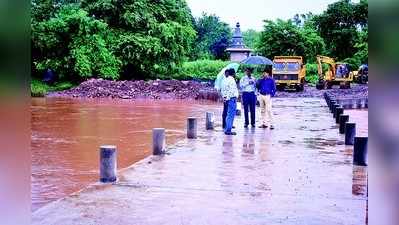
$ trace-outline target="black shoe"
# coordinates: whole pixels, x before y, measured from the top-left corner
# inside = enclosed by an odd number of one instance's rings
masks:
[[[274,130],[274,126],[272,124],[270,127],[271,130]]]
[[[251,124],[251,127],[254,128],[255,128],[255,124]]]
[[[234,132],[225,132],[225,135],[236,135],[236,133]]]
[[[269,127],[265,125],[261,125],[261,126],[258,127],[260,128],[267,128]]]
[[[248,128],[248,127],[247,123],[245,126],[244,124],[244,128]]]
[[[233,126],[232,125],[232,129],[235,129],[237,127]]]

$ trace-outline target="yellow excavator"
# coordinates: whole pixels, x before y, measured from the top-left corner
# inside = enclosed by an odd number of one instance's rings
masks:
[[[348,64],[344,63],[337,62],[332,58],[325,56],[318,55],[317,57],[318,69],[319,81],[315,87],[320,90],[326,88],[331,89],[333,85],[340,85],[340,89],[346,89],[350,88],[350,85],[353,80],[353,72],[351,72]],[[323,74],[323,66],[325,63],[328,67],[328,70]]]

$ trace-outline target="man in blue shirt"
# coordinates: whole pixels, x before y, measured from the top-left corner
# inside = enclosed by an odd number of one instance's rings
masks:
[[[255,93],[256,89],[256,79],[252,76],[253,68],[246,68],[245,72],[246,74],[241,78],[240,82],[240,86],[242,93],[242,100],[244,108],[245,122],[244,127],[247,128],[249,124],[249,120],[248,115],[250,110],[251,118],[251,126],[255,128],[255,117],[256,97]]]
[[[264,71],[263,76],[263,78],[258,80],[256,87],[257,87],[259,94],[259,99],[261,110],[261,115],[262,125],[258,127],[261,128],[268,128],[270,125],[270,129],[274,129],[274,126],[272,124],[272,101],[271,97],[274,97],[276,92],[276,85],[274,79],[271,77],[272,73],[272,69],[267,67]]]

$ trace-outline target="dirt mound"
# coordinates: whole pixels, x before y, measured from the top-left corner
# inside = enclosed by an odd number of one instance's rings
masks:
[[[143,98],[150,99],[202,99],[218,101],[220,98],[219,94],[214,90],[212,82],[184,81],[173,80],[127,81],[112,81],[100,79],[91,79],[82,83],[78,87],[63,91],[50,93],[46,96],[57,97],[75,97],[98,98],[111,98],[134,99],[139,99]],[[354,84],[351,89],[340,89],[336,87],[326,90],[318,90],[314,87],[306,85],[304,91],[300,92],[277,91],[276,97],[301,98],[305,97],[322,98],[324,93],[326,92],[337,98],[367,98],[368,94],[368,85],[358,85]]]
[[[287,97],[291,98],[300,97],[311,97],[322,98],[324,93],[327,92],[329,95],[334,96],[337,98],[367,98],[368,96],[368,86],[364,85],[352,84],[350,89],[341,89],[340,90],[338,86],[334,86],[332,89],[322,90],[318,90],[314,87],[306,85],[304,91],[300,92],[279,91],[276,93],[276,97]]]
[[[213,88],[211,84],[206,82],[186,81],[169,80],[131,81],[112,81],[100,79],[91,79],[82,83],[76,87],[65,91],[49,93],[47,96],[56,97],[75,97],[98,98],[111,98],[134,99],[142,98],[157,99],[208,99],[213,100],[218,98],[217,92]]]

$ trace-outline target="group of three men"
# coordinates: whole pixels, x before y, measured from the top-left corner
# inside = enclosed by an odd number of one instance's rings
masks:
[[[249,123],[249,112],[251,115],[251,126],[255,128],[255,112],[257,97],[257,93],[259,93],[258,98],[261,109],[261,120],[262,124],[258,128],[267,128],[274,129],[272,122],[272,104],[271,97],[275,96],[276,88],[275,82],[271,76],[272,72],[271,68],[266,68],[263,73],[263,77],[257,80],[252,76],[253,68],[247,68],[244,75],[239,82],[239,88],[238,88],[235,78],[236,73],[234,69],[227,69],[225,72],[225,77],[221,81],[219,86],[214,86],[220,90],[224,103],[222,118],[223,122],[223,128],[226,135],[236,135],[236,133],[232,131],[234,119],[236,113],[237,103],[237,99],[239,96],[239,90],[240,88],[242,95],[242,104],[244,108],[245,122],[244,127],[248,129]]]

